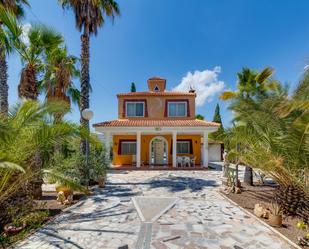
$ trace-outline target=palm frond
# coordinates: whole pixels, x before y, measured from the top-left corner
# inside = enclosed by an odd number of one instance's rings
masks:
[[[255,79],[259,84],[263,84],[273,75],[274,71],[274,69],[267,67],[264,69],[256,75]]]
[[[0,161],[0,168],[6,170],[19,171],[23,173],[25,173],[25,171],[23,167],[17,164],[10,162],[4,161]]]
[[[223,92],[220,96],[220,99],[223,100],[229,100],[234,98],[238,95],[234,92],[230,91],[225,91],[227,92]]]
[[[45,169],[44,171],[43,169],[43,174],[52,182],[60,184],[65,186],[73,190],[80,191],[84,193],[89,193],[88,189],[81,185],[76,179],[72,179],[66,176],[61,172],[58,171],[54,169]]]

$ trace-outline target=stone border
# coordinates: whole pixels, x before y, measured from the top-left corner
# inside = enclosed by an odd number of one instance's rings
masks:
[[[139,196],[137,197],[144,198],[150,198],[148,199],[154,198],[169,199],[173,199],[175,200],[170,203],[172,204],[170,204],[162,210],[155,216],[149,221],[147,221],[152,223],[154,222],[158,219],[165,213],[175,205],[178,200],[178,198],[172,197],[159,197],[143,196]],[[142,222],[146,222],[146,221],[136,201],[135,197],[131,197],[132,201]]]
[[[236,206],[247,214],[252,217],[259,222],[268,228],[273,232],[277,234],[278,235],[287,242],[294,247],[298,249],[302,249],[301,247],[296,244],[288,238],[274,228],[272,227],[268,224],[259,218],[254,215],[250,212],[226,196],[220,191],[217,192],[225,199],[231,203]]]

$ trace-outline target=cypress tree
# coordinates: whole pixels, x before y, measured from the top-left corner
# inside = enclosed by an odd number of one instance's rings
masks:
[[[219,141],[223,138],[220,138],[224,131],[223,124],[222,126],[222,121],[221,117],[219,104],[217,104],[215,110],[214,116],[213,118],[213,122],[219,123],[221,124],[217,131],[213,133],[210,134],[211,138],[213,138],[215,140],[219,140]]]
[[[136,87],[134,82],[132,82],[131,85],[131,92],[136,92]]]
[[[213,122],[216,122],[221,124],[222,127],[222,121],[220,113],[220,108],[218,102],[215,109],[215,113],[213,118]]]

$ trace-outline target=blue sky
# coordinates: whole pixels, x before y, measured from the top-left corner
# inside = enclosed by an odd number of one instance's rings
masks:
[[[95,114],[92,123],[113,119],[117,119],[117,93],[129,91],[131,82],[135,81],[138,91],[147,90],[146,80],[152,76],[160,76],[166,78],[168,88],[185,88],[191,80],[195,87],[200,88],[197,112],[205,116],[207,120],[212,120],[216,103],[220,104],[224,125],[228,126],[232,117],[231,113],[227,110],[227,104],[218,100],[218,92],[224,89],[235,89],[236,81],[236,74],[244,66],[256,69],[261,69],[266,66],[274,67],[276,71],[275,78],[294,87],[300,78],[305,65],[309,64],[309,26],[308,17],[309,1],[305,0],[292,1],[268,0],[173,0],[119,0],[121,12],[121,17],[116,19],[113,25],[109,22],[100,30],[98,36],[91,38],[91,82],[93,89],[91,96],[91,107]],[[78,56],[80,52],[80,35],[76,29],[72,13],[63,11],[56,0],[29,0],[32,7],[26,10],[27,16],[24,22],[29,23],[41,22],[55,28],[64,35],[68,47],[71,53]],[[9,59],[9,100],[12,105],[17,99],[17,87],[19,80],[21,65],[17,55],[11,55]],[[75,121],[79,119],[76,107],[69,118]]]

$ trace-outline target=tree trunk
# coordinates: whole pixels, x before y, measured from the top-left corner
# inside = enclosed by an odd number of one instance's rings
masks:
[[[42,185],[44,182],[42,178],[41,169],[42,171],[42,160],[39,151],[36,151],[35,155],[29,160],[29,164],[32,172],[33,172],[34,175],[33,176],[30,180],[28,184],[29,193],[32,198],[36,199],[40,199],[42,196]]]
[[[6,117],[7,117],[8,113],[8,88],[7,78],[8,80],[7,67],[6,56],[5,54],[4,47],[0,46],[0,115]]]
[[[253,171],[251,167],[247,166],[245,168],[244,179],[244,183],[248,185],[253,186]]]
[[[299,216],[305,223],[309,224],[309,197],[306,191],[303,187],[292,182],[285,185],[287,186],[280,185],[275,194],[275,200],[283,209],[287,214]]]
[[[81,84],[80,105],[80,109],[81,111],[85,109],[89,108],[89,86],[90,82],[89,71],[89,59],[90,55],[89,50],[89,36],[85,34],[81,36],[82,47],[81,56]],[[81,116],[80,122],[82,127],[85,128],[89,130],[89,121],[85,119]]]
[[[37,100],[38,96],[39,95],[37,82],[36,77],[36,68],[29,64],[27,64],[22,70],[20,81],[18,88],[19,97],[31,100]]]
[[[85,109],[89,108],[89,87],[90,83],[89,68],[89,60],[90,56],[89,47],[89,35],[85,33],[81,36],[81,45],[82,43],[81,52],[81,84],[80,105],[80,112],[81,112]],[[83,139],[82,138],[80,147],[81,153],[81,155],[85,155],[87,152],[87,144],[85,139]],[[81,127],[87,130],[89,130],[89,121],[85,119],[81,115],[80,119]],[[87,173],[86,164],[83,170],[82,171],[84,172],[81,172],[84,177],[84,180],[88,179],[87,178]]]
[[[309,169],[304,169],[304,175],[305,189],[308,189],[309,191]]]

